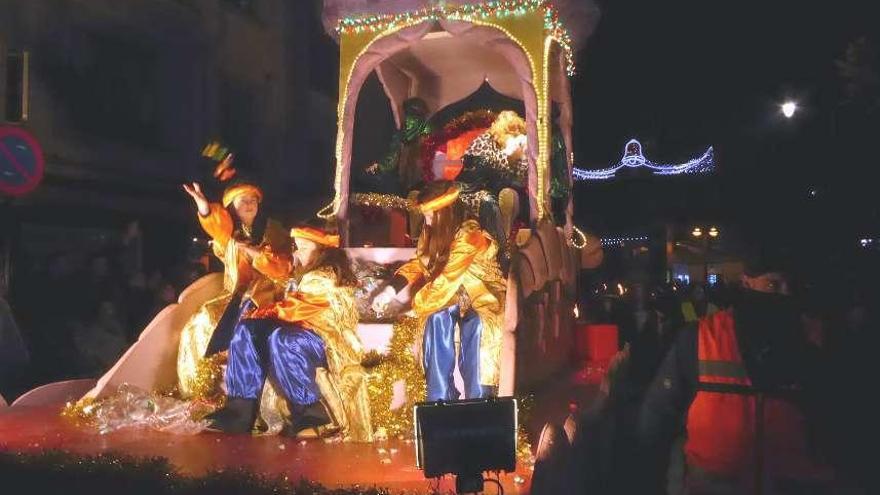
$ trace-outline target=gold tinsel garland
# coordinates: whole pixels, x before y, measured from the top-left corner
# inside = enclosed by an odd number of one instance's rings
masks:
[[[386,354],[380,357],[371,352],[366,356],[363,364],[367,367],[368,393],[374,430],[378,438],[413,439],[413,423],[412,406],[426,397],[426,387],[424,371],[412,349],[421,336],[421,329],[418,325],[418,318],[404,317],[394,324],[392,337]],[[226,361],[225,351],[204,359],[197,364],[196,383],[193,399],[200,404],[193,412],[193,419],[200,419],[210,412],[222,406],[225,399],[221,386],[223,378],[223,365]],[[532,467],[534,460],[526,428],[534,403],[534,395],[518,396],[519,423],[517,457],[521,464]],[[67,403],[62,412],[62,416],[80,425],[94,424],[96,416],[106,399],[98,400],[86,397],[74,403]],[[390,407],[394,394],[394,384],[402,380],[405,385],[406,403],[393,411]],[[154,394],[164,396],[176,395],[176,391],[154,392]]]
[[[409,210],[413,205],[405,198],[391,194],[369,193],[357,193],[353,195],[352,203],[358,206],[363,206],[379,208],[385,210],[393,209],[400,210]]]
[[[61,416],[66,419],[72,421],[75,425],[86,426],[93,425],[95,420],[95,412],[101,407],[102,401],[89,397],[84,397],[75,402],[67,402],[62,411]]]
[[[517,458],[520,463],[528,467],[533,466],[535,460],[532,452],[532,448],[527,429],[534,408],[535,398],[534,394],[525,394],[517,396],[518,414],[518,429],[517,436],[518,440],[517,447]]]
[[[223,351],[202,359],[197,363],[194,383],[192,388],[193,394],[193,399],[200,400],[213,401],[224,395],[221,385],[224,379],[224,371],[223,366],[227,360],[227,352]]]
[[[424,400],[426,389],[424,371],[412,351],[414,343],[421,334],[417,319],[412,317],[404,317],[395,323],[393,333],[387,353],[380,363],[368,370],[368,392],[374,429],[378,438],[411,438],[413,433],[413,422],[412,407],[416,402]],[[404,380],[406,393],[406,403],[397,409],[391,411],[394,385],[399,380]]]
[[[226,397],[222,389],[222,383],[224,379],[224,371],[223,367],[227,359],[227,352],[221,352],[201,360],[197,365],[192,401],[194,405],[192,412],[192,419],[197,420],[224,406]],[[95,424],[97,415],[105,404],[115,397],[111,396],[103,399],[84,397],[75,402],[67,402],[60,415],[80,426],[91,426]],[[179,393],[176,386],[166,390],[158,390],[150,393],[155,397],[178,397]]]

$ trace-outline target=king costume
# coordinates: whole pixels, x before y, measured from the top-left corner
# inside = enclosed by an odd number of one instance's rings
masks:
[[[482,229],[477,221],[467,219],[458,229],[451,244],[448,261],[440,274],[432,278],[423,260],[429,241],[426,228],[420,237],[415,258],[401,267],[395,274],[406,279],[407,285],[423,284],[413,297],[412,307],[424,331],[422,347],[422,360],[426,375],[428,401],[457,399],[460,393],[453,384],[453,372],[456,364],[455,329],[459,325],[461,346],[458,362],[464,382],[464,398],[478,398],[496,395],[499,381],[502,329],[506,284],[497,260],[498,246],[494,238]],[[446,207],[458,199],[458,189],[420,205],[423,212]]]

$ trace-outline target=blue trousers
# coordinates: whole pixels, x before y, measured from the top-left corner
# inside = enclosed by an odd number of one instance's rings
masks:
[[[455,327],[457,322],[460,330],[460,352],[458,362],[465,389],[464,394],[466,399],[481,398],[487,395],[480,382],[480,340],[483,326],[479,316],[472,310],[461,317],[458,304],[436,312],[427,318],[423,340],[423,362],[426,375],[428,401],[449,400],[457,399],[460,393],[455,387],[453,380],[453,374],[455,366]]]
[[[236,326],[241,322],[243,316],[252,310],[256,306],[251,299],[243,299],[241,294],[236,294],[231,299],[214,329],[205,352],[205,357],[227,350]]]
[[[226,376],[227,393],[229,397],[260,399],[265,379],[271,379],[288,401],[294,404],[305,405],[315,404],[321,397],[315,380],[317,367],[327,367],[324,343],[318,335],[297,325],[276,320],[244,319],[237,325],[230,343]]]

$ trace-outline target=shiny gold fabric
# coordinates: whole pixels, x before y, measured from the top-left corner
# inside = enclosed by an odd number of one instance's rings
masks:
[[[204,388],[199,385],[199,376],[197,372],[200,362],[204,359],[204,355],[215,327],[232,297],[231,293],[225,292],[219,296],[207,302],[190,318],[181,331],[177,359],[178,388],[181,397],[187,399],[193,398],[202,399],[206,397],[197,397],[196,392]]]
[[[422,329],[428,316],[442,309],[460,302],[459,292],[462,287],[470,305],[480,318],[483,325],[480,347],[480,384],[497,386],[499,381],[503,315],[506,285],[497,261],[498,246],[494,239],[482,230],[476,221],[469,220],[464,222],[456,234],[451,247],[449,259],[442,273],[437,277],[427,282],[414,296],[412,306]],[[420,254],[427,242],[424,236],[420,239],[416,258],[402,266],[397,273],[403,276],[412,284],[429,275],[420,258]]]
[[[252,262],[238,248],[236,242],[232,242],[234,225],[230,213],[219,204],[211,204],[209,215],[199,217],[202,227],[211,238],[214,252],[224,263],[224,290],[222,294],[204,304],[189,320],[181,330],[177,361],[178,386],[181,397],[185,399],[205,397],[194,397],[195,390],[206,389],[198,384],[198,365],[203,358],[212,334],[234,292],[241,291],[259,307],[271,305],[281,296],[290,268],[290,241],[284,228],[276,221],[269,219],[262,241],[255,247],[261,252]]]

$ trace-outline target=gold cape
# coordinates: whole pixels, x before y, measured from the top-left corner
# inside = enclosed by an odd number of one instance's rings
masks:
[[[440,275],[428,281],[414,294],[412,306],[423,332],[427,317],[438,311],[460,302],[460,292],[462,287],[470,306],[478,315],[483,325],[480,344],[480,384],[497,386],[499,381],[504,307],[506,284],[497,261],[498,245],[492,237],[480,228],[478,221],[468,220],[463,222],[453,239],[447,264]],[[418,244],[416,258],[403,265],[397,272],[413,284],[430,276],[421,259],[427,245],[427,238],[424,230]]]

